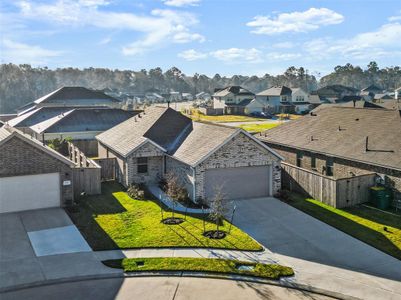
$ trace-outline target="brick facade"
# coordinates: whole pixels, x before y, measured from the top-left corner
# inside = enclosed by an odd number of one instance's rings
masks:
[[[61,206],[65,206],[71,204],[73,199],[73,185],[63,186],[63,181],[72,181],[72,170],[70,166],[47,153],[39,148],[32,145],[20,138],[15,136],[0,146],[0,177],[5,177],[54,173],[60,173]]]
[[[383,176],[385,180],[385,185],[392,189],[397,197],[401,197],[401,171],[389,168],[382,167],[360,162],[350,160],[336,157],[332,157],[333,163],[333,178],[340,179],[349,177],[369,174],[373,172]],[[285,162],[293,165],[297,165],[297,152],[303,155],[301,167],[308,170],[312,170],[324,175],[326,175],[326,161],[329,157],[322,154],[316,153],[309,151],[299,151],[296,149],[279,145],[269,143],[265,143],[285,158]],[[311,166],[312,157],[314,157],[316,162],[316,167],[314,170]]]
[[[207,169],[218,168],[244,167],[253,166],[265,166],[272,165],[272,195],[276,194],[281,188],[281,175],[280,160],[271,153],[267,153],[267,151],[254,141],[249,138],[245,134],[241,133],[215,152],[203,162],[197,166],[195,170],[196,186],[196,199],[202,199],[205,197],[204,180],[204,176]]]

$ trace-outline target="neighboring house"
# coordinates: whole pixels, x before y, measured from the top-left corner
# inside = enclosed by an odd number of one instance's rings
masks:
[[[354,88],[341,85],[330,85],[323,87],[313,93],[319,95],[320,99],[323,101],[332,103],[336,103],[341,100],[344,96],[355,96],[359,94],[358,90]]]
[[[173,91],[172,90],[169,94],[168,100],[172,102],[179,102],[183,100],[182,94],[179,92]]]
[[[18,114],[0,114],[0,121],[2,121],[4,123],[18,116],[16,115]]]
[[[373,100],[375,102],[383,102],[389,100],[394,100],[394,98],[389,95],[385,93],[381,93],[379,94],[375,94]]]
[[[322,105],[309,114],[299,119],[287,123],[262,133],[259,138],[264,143],[284,157],[286,162],[281,165],[284,171],[282,180],[284,188],[292,188],[304,192],[322,201],[335,207],[345,207],[368,201],[369,197],[368,188],[376,183],[377,175],[384,179],[384,184],[393,190],[396,199],[401,197],[401,117],[398,111],[379,109],[361,109],[357,108]]]
[[[225,88],[217,90],[213,95],[213,108],[222,110],[224,114],[241,114],[239,115],[245,114],[245,109],[247,105],[251,102],[255,95],[248,90],[239,86],[229,86]]]
[[[72,169],[75,164],[57,152],[18,130],[7,125],[0,127],[0,213],[11,212],[34,209],[65,206],[71,204],[73,200],[73,173]]]
[[[291,101],[294,106],[295,113],[298,113],[303,114],[310,111],[311,109],[310,103],[309,100],[309,94],[301,88],[291,88],[292,92],[291,97]]]
[[[196,94],[195,98],[198,99],[208,101],[211,99],[211,95],[209,93],[205,92],[201,92],[197,94]]]
[[[182,100],[186,101],[190,101],[194,100],[194,98],[192,94],[190,93],[182,93]]]
[[[100,91],[91,90],[83,87],[62,87],[40,98],[17,109],[19,115],[20,115],[38,108],[45,107],[61,107],[65,106],[76,107],[109,107],[114,108],[120,106],[120,101]]]
[[[251,135],[241,129],[195,122],[170,108],[162,107],[152,107],[147,109],[142,113],[97,136],[99,143],[99,158],[115,158],[117,162],[117,180],[125,186],[135,183],[156,184],[168,173],[173,173],[177,175],[188,192],[189,198],[198,203],[199,199],[212,200],[214,196],[216,187],[221,187],[227,199],[260,197],[271,196],[277,193],[280,187],[280,165],[281,157]]]
[[[247,112],[250,113],[257,111],[262,111],[270,113],[289,112],[294,112],[295,108],[291,101],[292,93],[291,89],[287,87],[283,86],[275,86],[258,93],[255,97],[255,101],[251,103],[247,108]]]
[[[107,130],[137,114],[137,112],[119,109],[87,107],[88,108],[78,107],[43,107],[27,112],[7,122],[11,126],[17,128],[28,134],[32,135],[42,141],[48,141],[57,138],[61,139],[70,138],[86,155],[93,156],[97,155],[97,144],[95,136],[102,132]]]
[[[371,85],[361,90],[361,92],[366,92],[374,94],[374,95],[383,93],[384,90],[381,88],[375,85]]]

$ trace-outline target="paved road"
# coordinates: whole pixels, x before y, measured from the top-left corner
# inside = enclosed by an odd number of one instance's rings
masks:
[[[334,299],[325,296],[276,286],[262,284],[215,279],[186,278],[182,277],[143,277],[139,278],[117,279],[104,279],[83,281],[38,287],[0,294],[0,299],[4,300],[27,299],[33,300],[52,299],[63,300],[78,299],[99,299],[103,300],[114,299],[167,300],[171,299],[180,300],[206,300],[225,300],[268,299],[283,300],[314,299],[319,300]]]
[[[275,257],[283,264],[293,267],[296,273],[296,281],[300,283],[309,284],[316,287],[358,297],[362,299],[401,299],[401,261],[394,258],[326,224],[321,222],[286,204],[274,198],[262,198],[236,201],[237,209],[234,223],[264,245],[268,249],[273,252]]]

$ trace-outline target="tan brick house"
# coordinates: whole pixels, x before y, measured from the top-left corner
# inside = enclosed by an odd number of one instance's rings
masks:
[[[344,185],[333,194],[338,199],[319,199],[329,204],[340,207],[352,205],[369,200],[366,188],[380,182],[393,190],[395,199],[399,199],[401,192],[401,119],[399,111],[373,108],[342,107],[336,106],[322,105],[309,114],[297,120],[289,122],[260,134],[257,138],[285,158],[285,170],[296,170],[297,176],[290,175],[284,183],[284,187],[288,188],[291,182],[299,185],[310,194],[324,195],[325,191],[331,187],[321,187],[319,191],[313,191],[314,187],[320,184],[319,182],[327,178],[333,181],[344,181]],[[359,198],[355,200],[352,195]],[[358,183],[353,185],[353,181]]]
[[[212,199],[216,185],[222,187],[225,195],[228,199],[242,198],[261,197],[274,195],[280,188],[280,167],[281,157],[271,149],[243,130],[229,127],[195,122],[170,108],[160,107],[153,107],[138,115],[97,136],[99,143],[99,157],[115,157],[117,161],[117,179],[126,186],[132,183],[156,183],[168,173],[172,172],[178,175],[182,183],[186,187],[189,197],[194,201],[201,199]]]
[[[73,201],[72,170],[74,163],[57,152],[18,130],[6,125],[0,128],[0,213],[42,208],[64,206],[69,204]]]

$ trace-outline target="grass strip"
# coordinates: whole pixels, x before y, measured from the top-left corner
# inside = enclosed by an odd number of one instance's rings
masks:
[[[164,258],[128,258],[103,261],[106,266],[114,268],[122,269],[126,272],[162,271],[179,271],[202,272],[219,274],[238,275],[242,275],[273,279],[278,279],[284,276],[292,276],[294,273],[292,268],[274,264],[267,264],[247,262],[225,259],[197,258],[171,257],[166,257]],[[248,269],[240,269],[239,266],[244,266]]]

